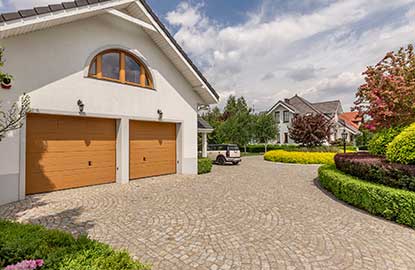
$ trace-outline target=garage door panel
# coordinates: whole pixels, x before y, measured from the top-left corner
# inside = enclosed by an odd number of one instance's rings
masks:
[[[27,119],[26,154],[26,193],[31,194],[43,192],[99,184],[115,182],[116,166],[116,125],[115,120],[94,118],[48,115],[30,114]]]
[[[28,177],[32,180],[28,182],[26,188],[30,191],[26,194],[33,194],[37,193],[48,192],[52,190],[59,190],[66,189],[83,186],[96,185],[109,183],[113,182],[114,172],[113,166],[103,168],[93,168],[73,170],[69,171],[51,172],[34,172],[29,174]]]
[[[172,123],[149,122],[137,121],[130,121],[130,179],[136,179],[145,177],[177,173],[176,172],[176,124]]]
[[[75,169],[94,168],[108,167],[113,165],[116,161],[116,157],[113,155],[114,151],[100,151],[95,153],[85,152],[65,152],[43,153],[40,159],[36,153],[31,153],[27,155],[28,165],[31,167],[32,171],[62,171]]]
[[[99,151],[103,151],[108,150],[115,151],[116,146],[113,141],[109,140],[85,140],[87,141],[79,140],[53,140],[35,139],[29,138],[27,145],[27,150],[30,152],[42,152],[40,153],[49,152],[66,152],[71,151],[75,152],[86,151],[93,151],[91,152]]]

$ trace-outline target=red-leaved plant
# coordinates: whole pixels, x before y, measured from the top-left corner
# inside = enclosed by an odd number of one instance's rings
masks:
[[[369,120],[364,124],[366,128],[375,131],[379,129],[410,124],[415,121],[415,58],[413,45],[409,45],[406,49],[402,48],[397,52],[390,52],[375,66],[369,66],[363,74],[365,77],[365,84],[360,86],[356,95],[355,110],[359,111],[359,116],[364,117]]]

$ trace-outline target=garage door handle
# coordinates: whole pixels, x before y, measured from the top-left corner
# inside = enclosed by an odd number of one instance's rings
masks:
[[[92,166],[92,161],[88,161],[88,166]]]
[[[146,157],[143,157],[143,161],[146,161]]]

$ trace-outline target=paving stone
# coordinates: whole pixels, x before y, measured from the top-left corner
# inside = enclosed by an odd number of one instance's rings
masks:
[[[196,176],[175,175],[139,180],[122,185],[114,184],[90,187],[29,196],[26,200],[0,207],[0,217],[28,223],[41,224],[47,227],[63,229],[77,235],[85,233],[92,238],[109,244],[118,249],[127,249],[134,258],[152,264],[154,269],[199,269],[203,270],[216,269],[407,269],[413,269],[415,264],[415,235],[414,230],[367,214],[340,202],[329,196],[316,185],[317,166],[280,164],[263,161],[261,157],[248,157],[238,166],[215,166],[211,174]]]

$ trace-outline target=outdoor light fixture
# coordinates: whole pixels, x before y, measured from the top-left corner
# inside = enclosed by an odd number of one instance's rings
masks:
[[[85,104],[81,101],[83,100],[79,100],[78,99],[77,104],[79,108],[79,112],[82,113],[84,112]]]
[[[346,152],[346,142],[348,135],[348,134],[345,129],[344,129],[342,133],[341,134],[343,140],[344,152],[345,154]]]
[[[158,109],[157,112],[159,116],[160,121],[163,117],[163,111],[160,109]]]

